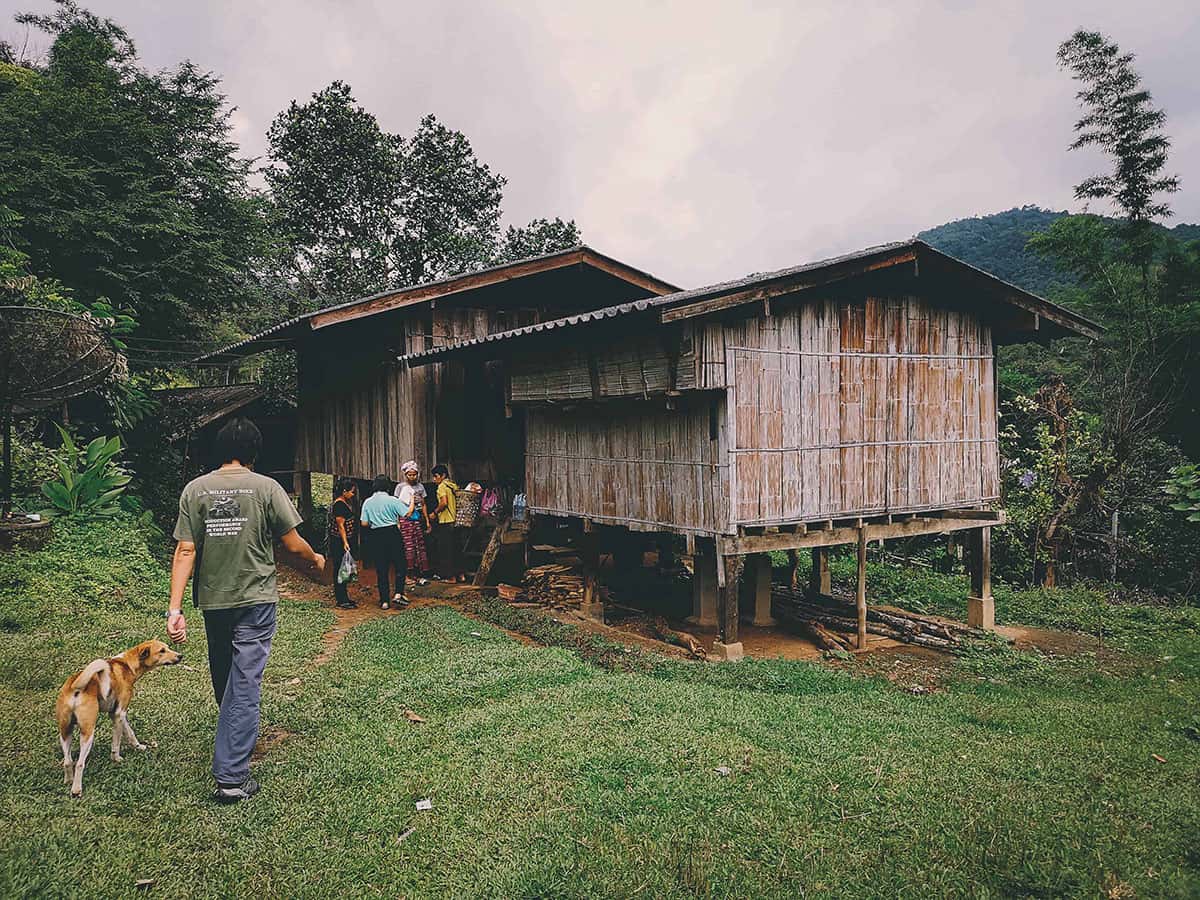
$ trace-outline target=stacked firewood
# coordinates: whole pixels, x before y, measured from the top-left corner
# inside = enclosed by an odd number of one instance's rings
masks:
[[[561,563],[552,563],[528,569],[522,583],[524,600],[551,607],[580,606],[584,599],[583,575],[573,566]]]
[[[775,584],[772,591],[773,614],[784,621],[807,630],[824,650],[849,650],[854,648],[857,631],[857,612],[855,607],[830,596],[809,594]],[[892,608],[885,610],[867,606],[867,632],[903,642],[935,649],[952,651],[960,647],[964,638],[983,638],[986,632],[956,623],[947,622]]]

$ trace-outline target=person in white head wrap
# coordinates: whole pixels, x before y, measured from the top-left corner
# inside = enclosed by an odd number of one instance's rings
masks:
[[[426,585],[431,571],[425,538],[431,527],[426,506],[426,489],[419,477],[420,470],[415,460],[408,460],[401,467],[403,477],[395,490],[395,495],[407,511],[400,521],[400,528],[403,538],[408,565],[409,578],[417,585]]]

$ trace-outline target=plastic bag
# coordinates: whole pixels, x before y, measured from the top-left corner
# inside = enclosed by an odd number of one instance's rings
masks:
[[[493,517],[497,514],[500,503],[499,491],[496,488],[492,487],[484,491],[481,504],[481,512],[484,516]]]
[[[336,576],[338,584],[345,584],[357,580],[358,576],[358,568],[350,552],[346,551],[344,554]]]

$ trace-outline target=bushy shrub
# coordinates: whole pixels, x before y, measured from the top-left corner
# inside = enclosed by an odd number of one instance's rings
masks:
[[[115,460],[122,447],[119,437],[97,437],[81,448],[62,426],[57,426],[63,445],[53,453],[59,479],[42,483],[42,492],[52,505],[42,511],[48,515],[87,518],[116,515],[120,508],[118,501],[132,477]]]

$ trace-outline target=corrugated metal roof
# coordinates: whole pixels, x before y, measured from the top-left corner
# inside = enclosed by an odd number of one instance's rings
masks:
[[[579,244],[566,249],[482,268],[444,278],[403,287],[394,288],[354,300],[328,306],[287,319],[257,334],[216,351],[198,357],[192,362],[209,361],[228,354],[236,354],[241,350],[317,316],[366,304],[386,297],[402,295],[409,292],[423,291],[440,286],[449,286],[462,279],[500,271],[514,266],[550,260],[583,252],[589,253],[618,264],[627,270],[669,288],[673,286],[650,274],[607,256],[585,244]],[[420,302],[429,302],[434,298],[429,298]]]
[[[266,394],[263,386],[255,383],[241,383],[229,385],[158,389],[152,392],[154,397],[165,403],[186,409],[190,417],[177,431],[169,436],[168,440],[175,440],[255,401]]]
[[[877,254],[892,252],[907,247],[912,242],[899,242],[874,247],[841,256],[767,273],[754,273],[742,278],[638,301],[630,302],[502,332],[398,357],[399,362],[412,363],[424,362],[445,354],[491,343],[504,341],[539,332],[585,324],[667,306],[675,306],[725,293],[732,293],[750,286]]]
[[[1101,327],[1072,311],[1039,297],[973,266],[949,256],[917,239],[910,239],[871,247],[839,256],[764,273],[756,273],[737,279],[648,299],[622,304],[494,334],[398,357],[398,361],[409,364],[422,364],[449,354],[492,343],[499,343],[539,332],[577,326],[653,309],[671,308],[740,291],[846,263],[865,259],[874,256],[885,256],[909,249],[921,249],[935,253],[1037,302],[1060,312],[1081,325],[1099,331]]]

